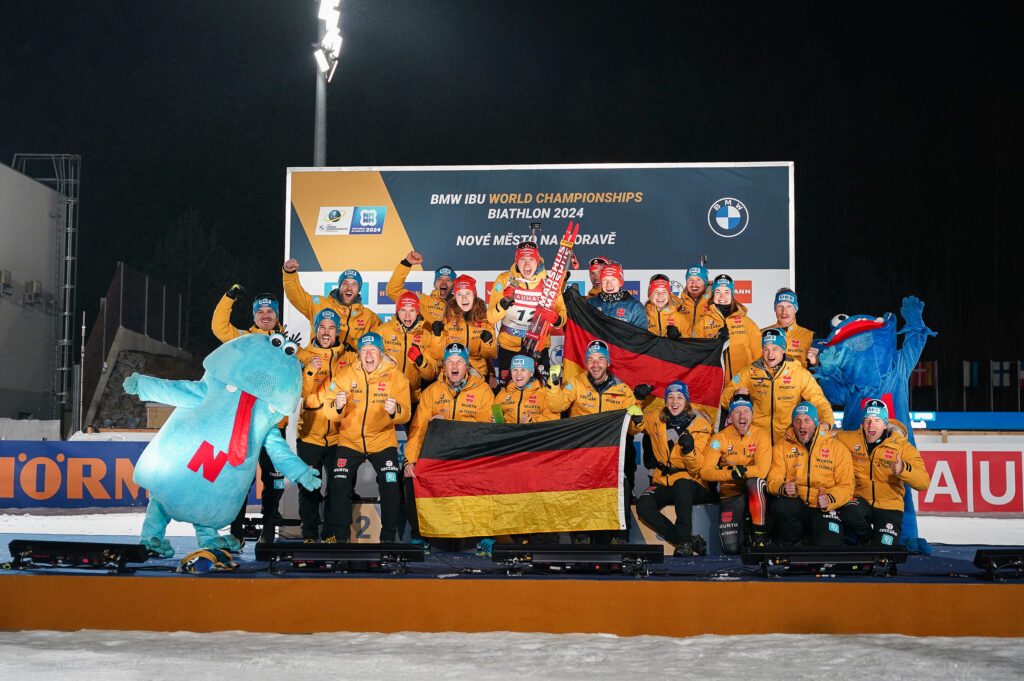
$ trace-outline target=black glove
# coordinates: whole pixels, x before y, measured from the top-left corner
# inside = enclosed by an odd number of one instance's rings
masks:
[[[433,334],[438,337],[442,335],[444,328],[444,323],[441,321],[434,321],[431,325],[431,330]]]
[[[414,344],[409,347],[407,353],[407,357],[415,363],[418,367],[422,367],[424,363],[424,357],[420,348]]]
[[[642,400],[651,394],[653,390],[653,385],[644,383],[638,385],[633,389],[633,393],[634,397],[638,400]]]
[[[490,330],[483,330],[480,335],[480,340],[485,343],[490,343],[494,337]]]
[[[732,475],[733,479],[744,479],[747,468],[746,466],[739,465],[732,467]]]
[[[666,331],[666,336],[671,339],[681,339],[681,334],[679,330],[676,326],[669,326]]]
[[[225,295],[233,300],[236,300],[240,297],[244,295],[246,290],[245,287],[239,284],[233,284],[226,293]]]
[[[688,432],[683,432],[680,436],[677,444],[682,454],[689,454],[694,450],[695,444],[693,436]]]
[[[718,331],[717,336],[719,339],[724,340],[729,337],[729,331],[727,325],[723,325]]]
[[[515,287],[511,286],[507,286],[503,292],[503,298],[498,302],[502,308],[507,310],[512,304],[514,301],[514,297]]]

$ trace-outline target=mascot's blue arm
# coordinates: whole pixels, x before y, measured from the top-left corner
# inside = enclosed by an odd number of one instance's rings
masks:
[[[311,468],[291,451],[277,428],[271,428],[264,442],[264,446],[269,457],[277,470],[292,482],[296,482],[298,478]]]
[[[166,380],[143,375],[137,375],[137,396],[144,401],[151,401],[178,407],[196,407],[201,403],[206,393],[207,387],[205,383],[197,381],[177,380]]]
[[[918,362],[928,337],[937,335],[937,333],[929,329],[925,324],[922,316],[924,303],[914,296],[904,298],[900,313],[905,322],[904,328],[898,332],[905,336],[901,347],[898,353],[898,374],[903,381],[907,381]]]

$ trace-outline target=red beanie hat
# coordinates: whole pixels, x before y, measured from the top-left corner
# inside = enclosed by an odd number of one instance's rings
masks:
[[[620,286],[624,285],[624,274],[621,265],[617,263],[611,263],[604,266],[601,270],[601,278],[602,280],[607,277],[612,277],[618,280]]]
[[[417,294],[409,291],[406,291],[401,294],[396,302],[396,312],[405,307],[410,307],[415,309],[418,313],[420,309],[420,302]]]
[[[476,287],[477,283],[475,279],[467,275],[463,274],[456,278],[453,285],[453,291],[456,292],[464,289],[471,290],[476,294]]]

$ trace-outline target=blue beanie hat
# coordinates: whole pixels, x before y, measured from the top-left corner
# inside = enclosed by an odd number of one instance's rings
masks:
[[[761,342],[762,348],[768,345],[776,345],[785,351],[787,347],[786,333],[785,330],[777,327],[774,327],[763,330],[762,334],[762,340]]]
[[[712,290],[723,287],[727,287],[732,293],[734,290],[734,281],[728,274],[719,274],[712,283]]]
[[[675,380],[666,387],[664,395],[665,399],[667,399],[670,393],[676,392],[683,394],[688,404],[690,400],[689,390],[687,384],[679,380]]]
[[[362,288],[362,277],[359,271],[352,269],[344,270],[339,277],[338,281],[339,287],[345,279],[353,279],[356,283],[358,288]]]
[[[795,310],[799,310],[797,297],[795,293],[790,291],[781,291],[776,294],[773,306],[774,307],[781,303],[788,303],[792,304]]]
[[[453,342],[448,344],[445,348],[443,358],[443,362],[446,363],[449,358],[454,356],[462,358],[468,365],[469,361],[469,354],[467,348],[460,343]]]
[[[268,307],[272,308],[275,314],[279,314],[279,304],[275,296],[268,293],[258,295],[254,300],[252,307],[254,320],[258,310],[262,307]]]
[[[734,396],[729,404],[729,413],[740,407],[746,407],[753,410],[753,405],[749,398],[742,395],[740,396]]]
[[[360,351],[365,347],[371,345],[377,347],[383,355],[385,351],[382,337],[378,334],[374,332],[368,332],[358,339],[357,347]]]
[[[865,404],[863,415],[863,419],[873,417],[881,419],[888,427],[889,421],[889,415],[887,406],[883,401],[876,399],[870,399]]]
[[[791,416],[791,420],[795,420],[796,415],[807,415],[812,419],[816,427],[819,425],[818,411],[814,405],[807,401],[803,401],[794,407]]]
[[[607,344],[600,340],[593,341],[586,347],[585,358],[595,353],[604,355],[605,358],[610,365],[611,362],[610,355]]]
[[[517,354],[512,358],[510,366],[511,369],[525,369],[531,372],[531,373],[535,371],[535,360],[531,357],[521,354]]]
[[[686,275],[687,279],[694,276],[701,278],[706,285],[708,282],[708,270],[703,266],[698,264],[691,267],[687,270]]]
[[[313,333],[315,334],[321,322],[326,319],[334,322],[336,330],[339,326],[339,315],[332,308],[324,308],[315,315],[313,325]]]
[[[457,275],[453,268],[447,265],[443,265],[436,270],[435,269],[435,274],[434,281],[443,276],[448,277],[454,281]]]

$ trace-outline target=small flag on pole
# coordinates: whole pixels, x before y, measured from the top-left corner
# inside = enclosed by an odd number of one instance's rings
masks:
[[[965,361],[963,362],[964,372],[964,387],[977,387],[979,384],[978,376],[979,372],[979,362]]]
[[[935,383],[936,361],[919,361],[913,370],[911,374],[910,382],[912,387],[932,387]]]
[[[1009,387],[1011,384],[1011,361],[991,361],[992,387]]]

